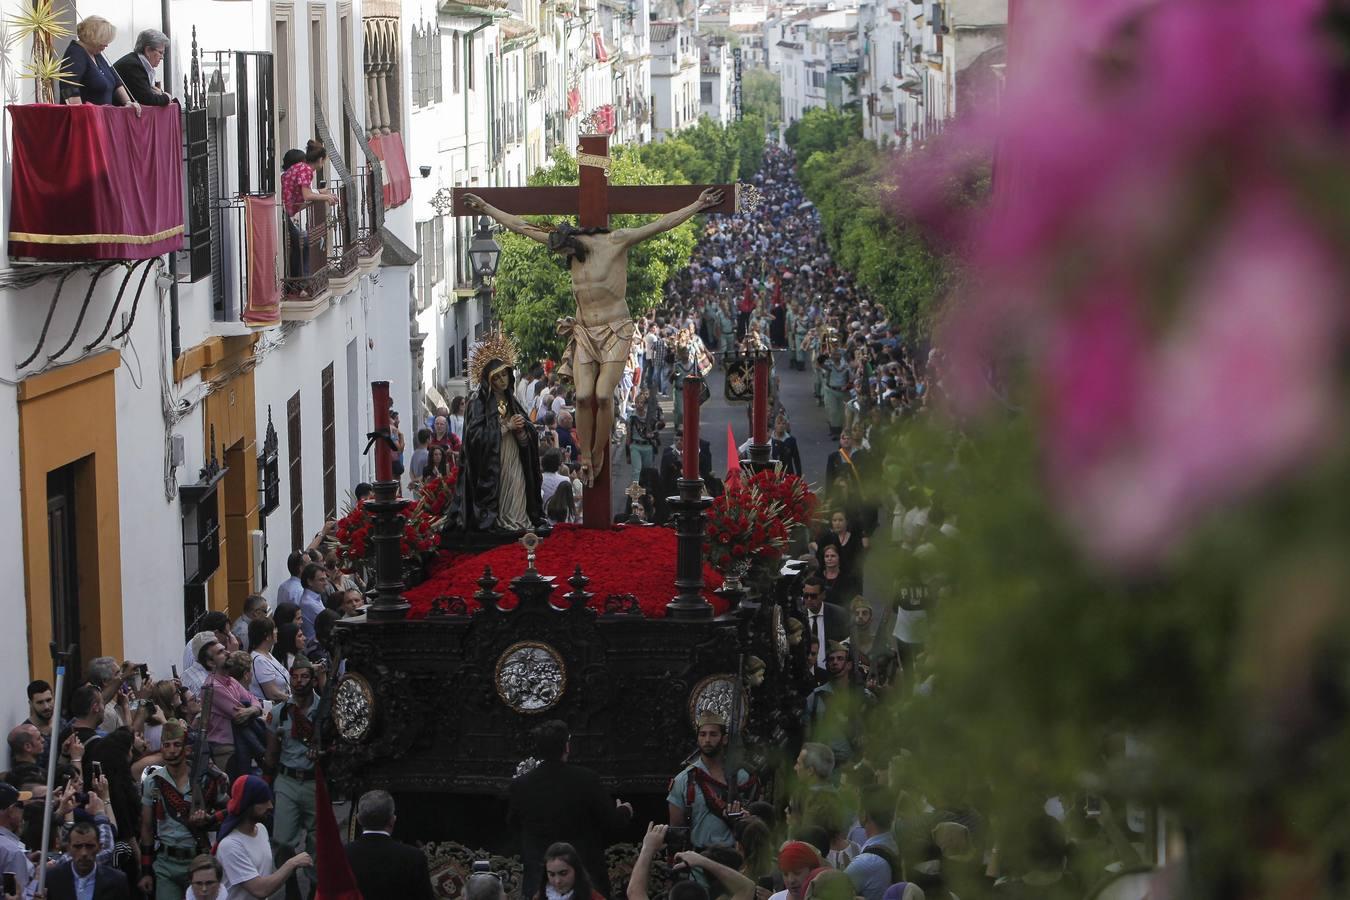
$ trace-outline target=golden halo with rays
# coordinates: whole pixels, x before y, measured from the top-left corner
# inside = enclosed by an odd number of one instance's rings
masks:
[[[517,351],[511,339],[502,331],[494,331],[487,334],[474,345],[469,354],[469,373],[473,386],[481,384],[482,370],[490,360],[499,359],[514,369],[517,357]]]

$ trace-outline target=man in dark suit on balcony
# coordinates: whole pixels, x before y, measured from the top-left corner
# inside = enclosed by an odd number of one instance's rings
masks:
[[[156,29],[146,29],[138,35],[134,51],[123,56],[114,63],[114,69],[132,98],[144,106],[166,106],[172,101],[171,95],[157,86],[154,76],[167,51],[168,37]]]
[[[418,849],[395,840],[391,837],[396,819],[394,800],[388,792],[380,790],[366,792],[358,801],[356,814],[363,833],[346,847],[347,856],[354,876],[365,900],[434,900],[426,855]]]

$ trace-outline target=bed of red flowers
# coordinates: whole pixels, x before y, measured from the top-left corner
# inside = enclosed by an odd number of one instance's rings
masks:
[[[590,582],[586,589],[594,595],[590,605],[603,612],[608,596],[618,594],[633,594],[644,616],[665,617],[665,606],[675,595],[677,540],[674,530],[652,526],[616,526],[603,530],[589,530],[577,525],[558,525],[536,550],[536,569],[543,575],[557,578],[553,601],[562,606],[562,596],[573,589],[566,583],[579,563]],[[472,597],[486,565],[500,581],[495,590],[506,595],[503,606],[515,601],[508,591],[509,581],[526,570],[526,551],[515,542],[476,554],[444,553],[428,567],[428,579],[403,594],[411,605],[410,618],[426,617],[435,600],[455,596],[464,598],[470,611],[479,607]],[[712,592],[721,586],[722,577],[704,563],[705,596],[720,615],[728,605]]]

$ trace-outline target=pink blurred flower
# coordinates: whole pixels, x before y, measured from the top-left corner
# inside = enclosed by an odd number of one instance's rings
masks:
[[[1332,54],[1320,30],[1321,0],[1280,3],[1280,25],[1272,29],[1264,0],[1036,0],[1024,1],[1009,61],[1008,86],[996,110],[976,110],[900,165],[900,211],[936,224],[961,245],[971,273],[939,336],[951,360],[945,383],[958,406],[969,412],[988,396],[989,367],[1018,357],[1044,401],[1046,472],[1069,521],[1090,553],[1118,565],[1149,565],[1199,519],[1308,460],[1337,428],[1336,357],[1345,333],[1338,302],[1348,275],[1284,184],[1299,178],[1301,164],[1346,151],[1329,118]],[[994,159],[994,194],[988,206],[973,212],[946,205],[973,160]]]
[[[1173,329],[1153,348],[1135,397],[1134,429],[1094,466],[1055,469],[1057,488],[1089,548],[1102,559],[1125,566],[1144,564],[1160,556],[1186,529],[1211,510],[1228,505],[1306,461],[1342,430],[1335,359],[1343,337],[1342,275],[1321,239],[1299,220],[1292,207],[1273,198],[1257,198],[1235,216],[1211,253],[1202,260]],[[1140,359],[1123,366],[1116,390],[1125,395]],[[1063,437],[1052,431],[1048,438],[1052,457],[1064,455],[1055,443]],[[1115,437],[1122,428],[1104,422],[1098,430]]]

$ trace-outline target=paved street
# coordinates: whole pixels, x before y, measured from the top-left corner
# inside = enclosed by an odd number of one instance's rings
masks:
[[[776,351],[775,356],[775,372],[780,381],[780,395],[791,419],[791,430],[797,439],[806,476],[818,490],[824,474],[826,456],[838,445],[829,439],[824,411],[812,397],[812,377],[809,370],[801,372],[788,368],[787,351]],[[748,404],[732,404],[725,399],[723,389],[724,376],[719,366],[710,374],[708,380],[712,395],[702,408],[702,437],[711,443],[714,471],[720,475],[724,471],[727,455],[726,425],[731,424],[738,444],[749,436]],[[624,491],[637,477],[625,459],[618,458],[613,470],[613,498],[617,509]],[[666,421],[673,422],[672,401],[666,398],[661,404]],[[674,440],[673,429],[669,425],[663,434],[663,446]]]

